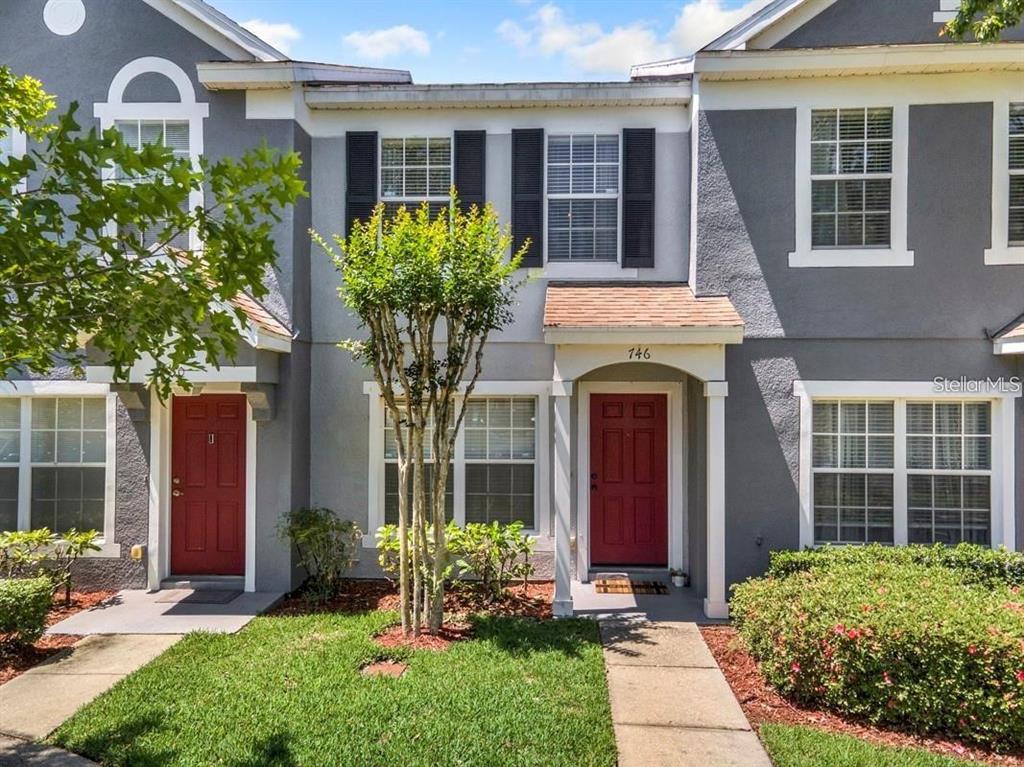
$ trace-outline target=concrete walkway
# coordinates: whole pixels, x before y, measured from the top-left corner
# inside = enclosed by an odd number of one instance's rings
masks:
[[[0,767],[95,767],[96,763],[77,755],[51,746],[23,741],[15,738],[0,736]]]
[[[168,591],[123,590],[108,602],[75,614],[49,628],[46,633],[85,635],[102,634],[163,634],[178,635],[194,631],[225,633],[236,633],[256,616],[270,608],[283,596],[279,593],[265,592],[245,592],[225,604],[196,603],[189,600],[190,591],[181,591],[179,601],[167,602]]]
[[[69,652],[60,653],[0,686],[0,735],[28,742],[44,738],[78,710],[113,685],[163,652],[179,640],[181,636],[165,635],[88,636],[71,648]]]
[[[703,639],[696,624],[691,622],[655,622],[629,619],[601,621],[600,628],[606,665],[614,728],[619,752],[618,767],[771,767],[771,763]]]

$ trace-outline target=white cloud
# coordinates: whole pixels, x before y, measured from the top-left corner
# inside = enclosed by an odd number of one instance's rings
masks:
[[[408,25],[400,25],[388,28],[370,31],[355,31],[342,38],[346,44],[352,47],[359,58],[377,60],[383,59],[406,53],[422,56],[429,55],[431,48],[427,33]]]
[[[769,0],[750,0],[740,7],[733,9],[724,9],[720,0],[690,0],[681,8],[669,37],[677,55],[687,55],[699,49],[766,5]]]
[[[301,39],[301,32],[295,27],[288,23],[279,23],[269,22],[258,18],[242,22],[242,26],[275,48],[286,54],[290,52],[291,45]]]
[[[597,22],[569,20],[560,6],[551,3],[545,4],[521,21],[505,18],[496,29],[501,38],[526,54],[562,57],[576,69],[589,73],[612,73],[624,77],[631,65],[690,54],[766,4],[770,0],[750,0],[742,6],[731,10],[723,8],[721,0],[688,0],[680,8],[670,32],[662,38],[650,23],[639,21],[605,31]]]

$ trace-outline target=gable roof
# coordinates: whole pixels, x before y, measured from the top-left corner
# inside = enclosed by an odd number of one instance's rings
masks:
[[[727,31],[703,47],[701,51],[712,50],[732,50],[743,48],[747,42],[769,26],[777,22],[800,6],[804,4],[809,0],[772,0],[768,4]]]
[[[169,18],[230,58],[237,61],[287,61],[287,56],[203,0],[142,0],[148,5]]]

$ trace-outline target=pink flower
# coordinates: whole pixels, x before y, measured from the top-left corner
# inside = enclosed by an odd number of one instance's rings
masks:
[[[1016,675],[1017,680],[1022,683],[1024,683],[1024,669],[1023,669],[1019,671],[1018,671]]]
[[[975,645],[974,646],[973,644],[968,646],[967,650],[968,654],[973,655],[977,654],[977,649]]]
[[[886,685],[892,685],[892,680],[888,672],[884,670],[883,675],[883,679]]]
[[[844,625],[840,623],[834,627],[834,634],[841,635],[845,634],[846,630]]]
[[[791,665],[791,671],[795,673],[799,673],[801,670],[801,668],[799,664],[795,662],[794,661]]]

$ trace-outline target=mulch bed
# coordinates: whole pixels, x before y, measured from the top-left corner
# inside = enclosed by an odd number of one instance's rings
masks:
[[[550,618],[554,587],[553,582],[532,582],[525,585],[519,584],[509,587],[501,599],[490,600],[471,584],[456,584],[446,589],[444,610],[446,617],[455,624],[462,624],[470,614],[541,619]],[[303,615],[329,612],[354,613],[397,610],[399,606],[397,583],[381,579],[350,579],[345,581],[341,591],[336,597],[323,604],[310,603],[301,592],[293,592],[272,611],[272,615]]]
[[[833,713],[802,707],[785,699],[767,684],[756,662],[745,649],[735,629],[727,626],[701,627],[702,634],[753,728],[757,730],[765,723],[807,726],[830,732],[846,734],[880,745],[923,749],[946,756],[961,758],[1004,767],[1024,767],[1024,754],[1005,755],[995,754],[973,745],[968,745],[949,739],[923,737],[858,722]]]
[[[0,650],[0,685],[6,682],[64,649],[73,645],[82,638],[77,635],[63,634],[45,635],[31,645],[23,647],[13,647]],[[51,626],[68,617],[83,610],[88,609],[114,596],[116,591],[97,591],[93,592],[72,592],[71,606],[64,606],[63,594],[58,595],[47,616],[46,625]]]
[[[375,643],[385,649],[402,648],[421,650],[443,651],[448,649],[452,643],[470,638],[472,634],[471,626],[464,624],[445,623],[438,632],[434,633],[423,632],[418,636],[404,636],[400,625],[395,625],[374,636]]]

